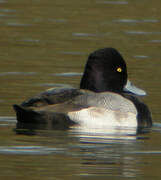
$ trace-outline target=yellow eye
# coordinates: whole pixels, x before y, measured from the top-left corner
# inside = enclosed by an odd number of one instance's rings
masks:
[[[118,67],[117,70],[117,72],[122,72],[122,68],[120,67]]]

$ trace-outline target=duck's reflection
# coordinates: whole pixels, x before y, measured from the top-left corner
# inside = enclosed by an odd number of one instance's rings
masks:
[[[151,132],[149,128],[136,128],[118,127],[100,128],[89,128],[77,126],[71,126],[70,128],[66,126],[63,127],[62,125],[58,124],[59,125],[53,124],[55,125],[50,124],[46,124],[24,123],[17,122],[15,130],[17,134],[23,134],[32,135],[36,135],[39,130],[51,130],[49,131],[58,130],[68,131],[71,134],[76,137],[80,137],[81,139],[85,138],[86,140],[86,142],[88,138],[90,142],[93,138],[95,142],[98,139],[102,141],[104,141],[104,139],[128,139],[136,139],[137,136],[143,134]]]
[[[137,175],[141,173],[141,170],[138,168],[141,163],[141,156],[136,156],[135,152],[141,151],[142,147],[142,140],[140,141],[137,139],[140,137],[145,138],[139,134],[144,133],[149,131],[141,129],[139,130],[135,128],[120,128],[98,129],[82,129],[77,127],[66,130],[67,133],[60,136],[56,136],[55,129],[51,126],[42,124],[36,125],[38,124],[23,124],[17,123],[16,132],[17,134],[36,135],[41,133],[42,136],[45,130],[45,137],[49,131],[49,138],[55,138],[54,133],[57,139],[64,137],[63,138],[63,142],[62,146],[66,149],[64,153],[68,158],[75,159],[79,159],[75,166],[75,172],[77,176],[84,177],[96,178],[105,177],[119,177],[126,178],[137,177]],[[52,144],[52,146],[56,147],[56,144]],[[60,131],[60,132],[64,133],[64,130]],[[53,134],[51,135],[51,131]]]
[[[142,147],[142,143],[138,139],[137,130],[133,129],[121,129],[112,129],[105,133],[83,132],[79,133],[75,131],[75,136],[79,137],[80,141],[80,149],[82,154],[82,158],[80,168],[80,176],[93,178],[98,177],[100,178],[115,177],[127,178],[136,177],[141,174],[141,169],[139,168],[142,163],[141,156],[137,156],[132,152],[141,151]]]
[[[107,129],[99,128],[74,128],[70,129],[70,132],[77,136],[81,138],[81,140],[85,139],[85,141],[89,141],[90,142],[94,140],[95,143],[98,139],[99,142],[105,142],[107,138],[109,142],[110,139],[115,139],[113,140],[120,139],[136,139],[137,129],[138,128],[121,128],[111,127]]]

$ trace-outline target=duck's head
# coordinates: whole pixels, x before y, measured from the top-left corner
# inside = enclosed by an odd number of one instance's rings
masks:
[[[90,54],[87,61],[82,79],[81,78],[80,88],[83,89],[87,89],[96,92],[100,92],[109,91],[119,93],[126,91],[139,95],[145,95],[146,93],[142,90],[134,86],[128,81],[128,77],[126,64],[123,58],[119,52],[116,49],[112,48],[103,48],[105,49],[100,49]]]

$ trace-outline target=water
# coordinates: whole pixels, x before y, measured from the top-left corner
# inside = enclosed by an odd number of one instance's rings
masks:
[[[69,1],[59,0],[49,1],[35,0],[31,1],[17,0],[0,0],[0,80],[1,84],[0,95],[0,179],[80,179],[85,178],[92,179],[161,179],[161,166],[160,162],[161,158],[161,93],[160,95],[161,84],[160,80],[161,74],[160,68],[161,62],[161,56],[160,52],[161,44],[160,32],[161,13],[160,9],[161,5],[161,1],[157,0],[144,0],[140,1],[136,0],[128,0],[124,1],[114,0],[91,0],[83,1],[73,0]],[[88,54],[96,49],[105,47],[114,47],[119,50],[126,60],[128,67],[129,77],[132,82],[145,90],[148,94],[143,100],[148,105],[151,110],[155,124],[151,131],[136,135],[134,131],[116,131],[111,133],[93,134],[71,131],[63,131],[43,130],[36,129],[29,132],[22,131],[15,133],[16,123],[15,114],[12,108],[12,104],[19,103],[23,100],[50,87],[57,86],[70,85],[78,87],[81,76]]]

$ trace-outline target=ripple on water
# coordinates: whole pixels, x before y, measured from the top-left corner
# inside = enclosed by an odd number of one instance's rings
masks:
[[[68,77],[81,76],[84,74],[82,73],[73,72],[70,72],[66,73],[59,73],[51,74],[55,76]]]
[[[70,51],[66,52],[62,51],[64,52],[60,52],[60,54],[64,54],[75,55],[86,55],[88,53],[82,52]]]
[[[38,39],[21,39],[23,40],[18,40],[16,41],[29,42],[35,42],[36,43],[41,41]]]
[[[16,121],[17,123],[16,117],[4,116],[0,116],[0,127],[5,126],[9,126],[14,124],[15,126]]]
[[[88,33],[72,33],[73,36],[82,37],[89,37],[98,36],[96,34]]]
[[[16,117],[8,116],[0,116],[0,122],[17,122],[16,119]]]
[[[161,32],[152,32],[138,31],[127,31],[124,33],[134,35],[152,35],[155,34],[153,35],[161,34]]]
[[[29,76],[27,75],[31,76],[29,75],[35,75],[38,73],[34,72],[2,72],[1,74],[0,72],[0,76],[4,76],[13,75],[22,75]]]
[[[144,59],[149,58],[149,56],[141,55],[135,55],[134,58]]]
[[[17,11],[13,9],[0,9],[0,13],[2,13],[0,14],[0,17],[13,17],[13,16],[16,16],[15,14],[13,14],[14,13]],[[0,0],[0,3],[1,3],[1,0]],[[12,14],[11,14],[12,13]]]
[[[161,40],[152,40],[149,42],[154,43],[161,43]]]
[[[121,5],[125,5],[129,3],[126,1],[98,1],[95,3],[104,4],[110,4]]]
[[[64,152],[65,151],[64,148],[52,148],[41,146],[1,146],[0,149],[0,154],[10,154],[25,155],[23,154],[28,155],[44,155],[59,153],[59,154]]]
[[[104,33],[86,33],[76,32],[71,34],[73,35],[71,36],[80,37],[101,37],[108,36],[112,33],[108,32]]]
[[[21,26],[22,27],[31,26],[33,24],[27,24],[15,22],[8,22],[10,23],[5,23],[9,26],[13,26],[14,27]]]
[[[16,10],[14,9],[0,9],[0,12],[4,12],[7,13],[10,12],[8,13],[12,12],[16,12]],[[1,3],[1,0],[0,1]]]
[[[0,17],[5,17],[9,15],[6,14],[0,14]]]
[[[44,83],[42,84],[38,84],[38,86],[47,87],[51,87],[56,88],[60,87],[67,88],[71,88],[71,86],[67,84],[63,84],[53,83]]]
[[[131,19],[119,19],[117,20],[113,20],[113,22],[127,23],[156,23],[160,21],[156,19],[145,19],[141,20]]]
[[[151,129],[155,132],[157,132],[161,133],[161,123],[153,123],[153,129]]]
[[[142,154],[140,155],[146,154],[144,155],[148,154],[146,155],[157,154],[161,154],[161,151],[133,151],[129,152],[126,153],[130,154]]]
[[[0,0],[0,3],[6,3],[6,0]]]
[[[50,19],[52,18],[48,19],[48,21],[56,23],[66,23],[68,21],[65,19]]]

